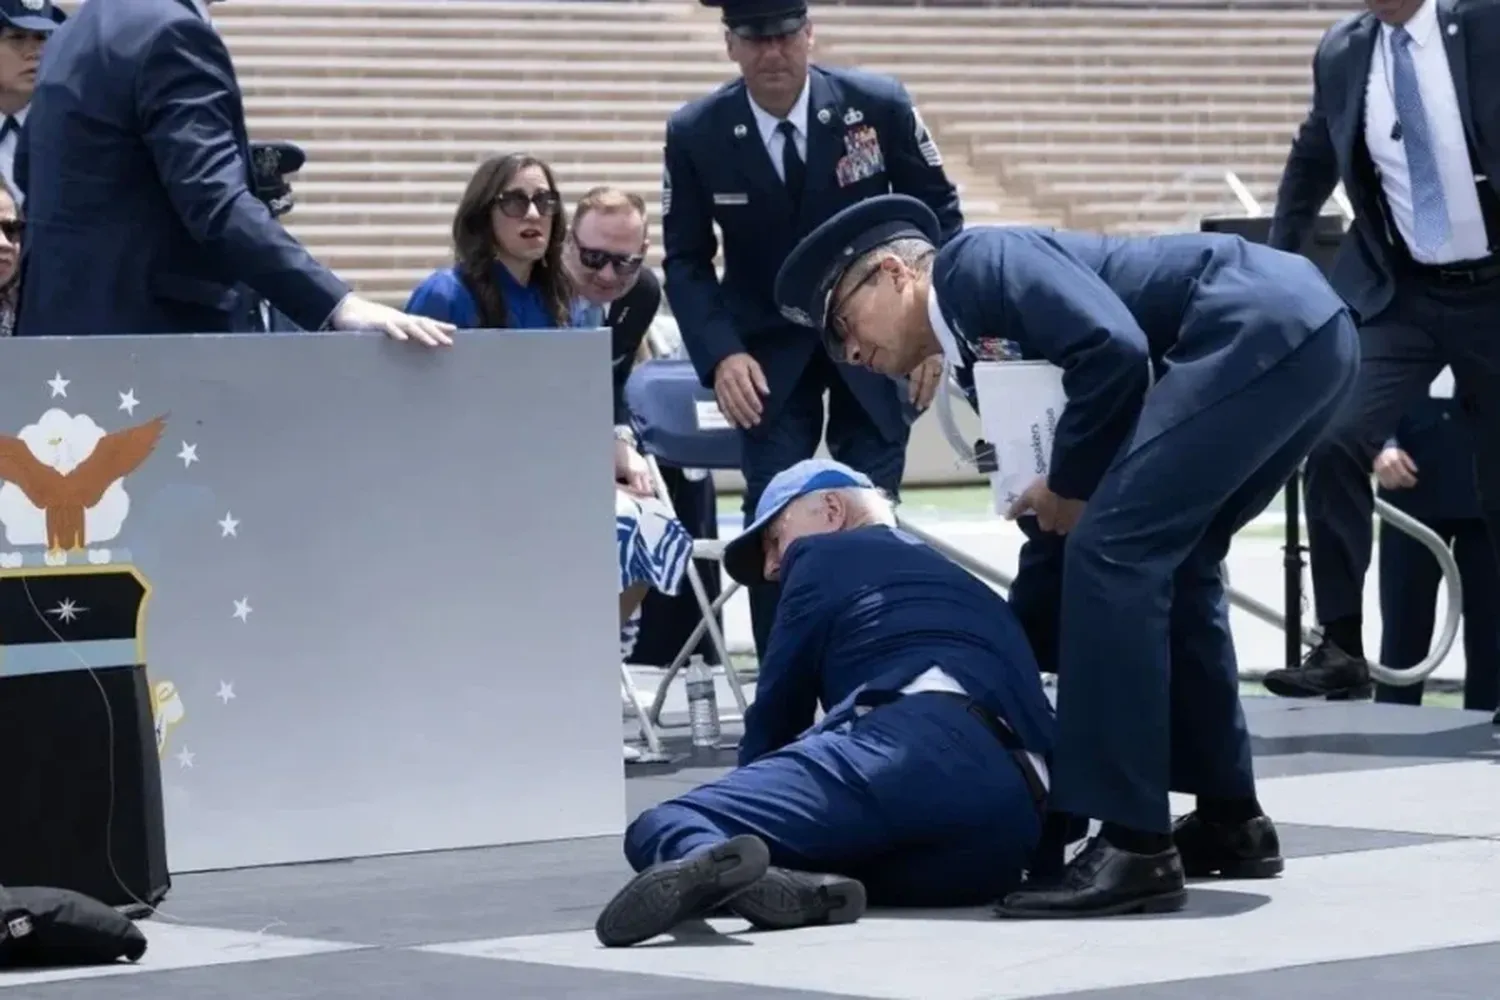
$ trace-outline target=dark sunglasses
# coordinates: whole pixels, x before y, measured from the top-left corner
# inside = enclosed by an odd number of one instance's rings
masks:
[[[505,216],[514,219],[525,218],[529,208],[534,207],[540,216],[547,217],[556,215],[561,206],[561,199],[555,191],[539,191],[532,195],[528,195],[519,189],[502,192],[495,200],[495,204]]]
[[[16,218],[8,220],[0,220],[0,235],[13,244],[18,242],[25,232],[25,222]]]
[[[639,254],[623,254],[581,246],[575,239],[580,263],[585,268],[591,271],[603,270],[606,266],[613,265],[616,272],[623,275],[633,273],[643,265],[644,256]]]

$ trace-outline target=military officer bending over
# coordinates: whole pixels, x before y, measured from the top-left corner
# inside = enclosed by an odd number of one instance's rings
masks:
[[[639,943],[725,905],[760,929],[857,920],[866,905],[958,906],[989,902],[1018,884],[1040,835],[1054,718],[1024,633],[1000,596],[936,552],[896,529],[889,505],[867,477],[840,463],[807,459],[774,477],[760,499],[752,525],[726,547],[725,568],[741,584],[780,578],[783,588],[754,700],[746,716],[738,770],[642,813],[625,832],[625,856],[639,873],[604,909],[595,928],[607,947]],[[810,731],[820,701],[827,713]]]
[[[927,357],[941,353],[963,383],[976,359],[1015,356],[1044,359],[1062,368],[1067,404],[1058,422],[1049,473],[1026,489],[1010,515],[1036,519],[1011,597],[1023,621],[1039,621],[1038,604],[1057,609],[1058,734],[1051,805],[1060,814],[1103,821],[1102,830],[1052,884],[1029,885],[1005,900],[1001,915],[1055,917],[1175,910],[1185,904],[1184,875],[1269,876],[1283,869],[1275,832],[1257,802],[1220,566],[1237,531],[1268,505],[1349,394],[1359,361],[1355,329],[1340,300],[1309,261],[1229,236],[1196,234],[1128,239],[1018,227],[972,227],[938,250],[939,227],[929,208],[912,199],[886,195],[850,209],[819,227],[790,256],[778,276],[776,297],[785,314],[826,333],[835,356],[894,376]],[[1197,795],[1197,811],[1172,828],[1168,789]],[[1058,589],[1039,596],[1038,580]]]

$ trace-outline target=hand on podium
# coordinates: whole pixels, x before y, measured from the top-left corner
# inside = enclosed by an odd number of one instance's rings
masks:
[[[396,341],[414,340],[427,346],[444,346],[453,344],[451,335],[456,328],[451,324],[420,316],[411,315],[350,293],[341,301],[332,315],[330,324],[333,329],[344,331],[380,330]]]

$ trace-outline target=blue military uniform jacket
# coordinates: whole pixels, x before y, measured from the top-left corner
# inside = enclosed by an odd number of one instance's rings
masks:
[[[251,161],[241,93],[225,43],[190,0],[131,0],[84,3],[47,43],[16,157],[15,175],[26,196],[27,221],[18,327],[27,336],[229,331],[234,328],[240,281],[271,299],[302,327],[317,329],[350,290],[281,227],[251,189]]]
[[[745,765],[792,742],[812,725],[819,702],[827,712],[818,728],[830,727],[852,718],[857,704],[877,704],[890,698],[932,666],[941,666],[974,699],[1010,725],[1025,749],[1045,757],[1052,749],[1055,717],[1041,685],[1039,668],[1018,621],[1000,596],[943,556],[905,533],[886,527],[867,527],[846,532],[801,538],[788,547],[781,574],[783,589],[740,748],[739,763]]]
[[[963,227],[957,192],[944,173],[938,151],[904,87],[894,78],[860,71],[811,67],[807,123],[806,186],[797,213],[763,141],[742,78],[676,111],[666,131],[663,210],[665,290],[689,354],[704,384],[711,385],[715,367],[727,355],[747,350],[762,365],[771,389],[766,412],[771,415],[798,379],[819,342],[780,315],[772,295],[777,270],[800,239],[826,219],[866,197],[894,192],[916,196],[935,210],[947,239]],[[883,433],[894,440],[903,431],[909,417],[890,379],[849,367],[843,376]],[[723,278],[717,276],[715,222],[723,233]]]
[[[1345,308],[1312,262],[1229,235],[1191,234],[1129,239],[1025,227],[976,227],[958,236],[938,253],[932,272],[932,290],[940,317],[955,341],[965,370],[976,360],[1044,359],[1062,368],[1067,405],[1058,423],[1049,477],[1050,489],[1064,497],[1086,500],[1127,442],[1137,447],[1241,388]],[[1171,405],[1155,408],[1153,427],[1135,427],[1148,389],[1172,390]]]
[[[1482,516],[1474,471],[1475,447],[1472,430],[1462,416],[1459,401],[1449,398],[1423,398],[1405,415],[1397,430],[1396,444],[1410,455],[1417,467],[1416,486],[1406,489],[1380,491],[1381,498],[1411,515],[1427,521],[1472,519],[1479,520]]]

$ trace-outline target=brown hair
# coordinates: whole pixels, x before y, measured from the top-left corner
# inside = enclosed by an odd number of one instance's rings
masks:
[[[606,185],[595,187],[586,192],[579,201],[574,211],[573,222],[574,229],[591,212],[610,214],[633,211],[639,214],[643,222],[643,226],[649,226],[649,216],[645,201],[637,194]]]
[[[553,193],[558,194],[555,176],[549,165],[537,158],[522,152],[488,158],[474,172],[456,210],[452,228],[455,263],[462,281],[476,301],[480,326],[488,328],[503,328],[509,326],[509,311],[492,272],[498,249],[493,231],[492,210],[498,198],[521,170],[535,165],[542,170]],[[561,257],[567,229],[566,209],[559,203],[558,212],[550,219],[549,242],[545,254],[534,266],[531,282],[539,291],[553,322],[560,328],[568,324],[572,291],[562,266]]]

